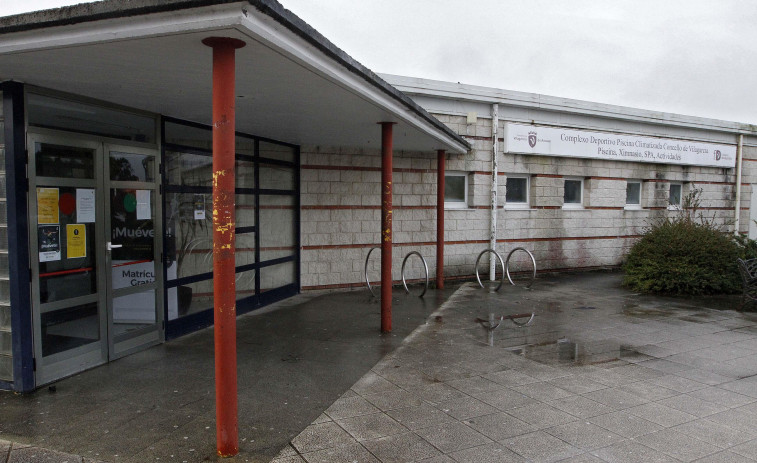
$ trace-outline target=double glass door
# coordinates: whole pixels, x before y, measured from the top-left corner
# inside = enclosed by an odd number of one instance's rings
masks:
[[[32,266],[32,292],[35,340],[36,384],[41,385],[161,342],[163,321],[160,254],[162,233],[158,181],[158,154],[155,148],[44,132],[29,135],[29,200],[30,250]]]

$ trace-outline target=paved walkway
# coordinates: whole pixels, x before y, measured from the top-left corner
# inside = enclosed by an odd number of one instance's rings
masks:
[[[757,455],[757,314],[724,310],[739,303],[733,298],[670,299],[636,295],[619,288],[619,275],[600,273],[544,278],[530,291],[509,287],[494,295],[469,284],[465,285],[399,348],[380,361],[287,446],[273,462],[277,463],[322,462],[554,462],[754,462]],[[492,333],[475,320],[533,310],[538,314],[533,326],[520,329],[506,321]]]
[[[621,288],[619,273],[589,273],[540,278],[531,291],[509,286],[494,294],[467,283],[456,291],[430,292],[423,300],[396,292],[393,335],[378,335],[379,307],[364,291],[303,295],[282,303],[283,309],[239,318],[240,405],[240,456],[225,461],[298,462],[511,462],[534,461],[595,462],[757,462],[757,313],[732,311],[739,298],[674,299],[635,295]],[[0,462],[215,462],[212,330],[205,330],[59,382],[55,394],[44,388],[31,395],[0,394]],[[492,332],[484,326],[491,317],[532,311],[538,314],[532,327],[519,328],[507,321]]]
[[[21,395],[0,391],[0,440],[14,442],[13,450],[5,454],[5,442],[0,442],[0,463],[41,462],[57,463],[79,461],[76,456],[111,462],[199,462],[216,461],[213,330],[206,329],[57,382],[55,393],[44,387],[31,394]],[[269,462],[279,451],[385,355],[401,345],[402,341],[452,294],[452,289],[445,291],[430,291],[424,299],[405,295],[400,289],[394,292],[393,334],[380,335],[380,305],[366,290],[339,292],[306,293],[238,319],[239,456],[223,462]],[[20,443],[32,446],[23,449]]]

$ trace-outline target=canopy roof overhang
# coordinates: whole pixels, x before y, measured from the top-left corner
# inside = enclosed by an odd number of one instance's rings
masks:
[[[237,51],[236,109],[237,130],[295,144],[376,148],[381,146],[380,122],[394,122],[394,150],[430,151],[440,149],[461,154],[471,148],[468,143],[400,92],[343,52],[296,16],[272,0],[108,0],[101,2],[0,18],[0,81],[11,80],[106,101],[142,110],[208,124],[211,120],[212,50],[200,41],[211,36],[233,37],[247,44]]]

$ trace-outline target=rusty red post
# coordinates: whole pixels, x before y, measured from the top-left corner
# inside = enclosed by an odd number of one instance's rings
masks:
[[[214,319],[217,452],[223,458],[238,454],[237,366],[236,343],[235,243],[235,50],[244,46],[244,42],[233,38],[211,37],[201,41],[213,49],[213,103],[212,114],[213,176],[212,180],[213,220]]]
[[[437,150],[437,221],[436,264],[436,279],[437,289],[444,289],[444,284],[443,272],[444,264],[444,200],[445,178],[445,150]]]
[[[392,326],[392,225],[392,146],[393,142],[392,135],[393,123],[387,122],[382,122],[382,198],[381,221],[381,332],[391,332]]]

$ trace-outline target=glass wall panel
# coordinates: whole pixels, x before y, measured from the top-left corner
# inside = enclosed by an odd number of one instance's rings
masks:
[[[66,100],[48,96],[30,93],[28,96],[27,105],[29,125],[44,128],[57,129],[138,142],[151,143],[156,143],[156,119],[151,116],[85,103]]]
[[[135,293],[113,298],[113,324],[114,334],[117,336],[143,327],[152,325],[156,323],[155,290],[151,289],[147,291]]]
[[[191,314],[207,310],[213,308],[213,280],[209,279],[203,281],[182,285],[168,289],[168,319],[171,320]]]
[[[256,271],[254,270],[244,272],[240,272],[236,274],[236,300],[243,299],[255,295],[255,279]]]
[[[34,147],[36,155],[36,175],[43,177],[50,177],[84,179],[94,179],[95,149],[57,145],[46,143],[35,143]]]
[[[255,263],[255,233],[245,233],[235,235],[235,266],[238,267]]]
[[[287,262],[260,269],[261,281],[261,293],[269,290],[274,289],[290,284],[294,284],[296,281],[296,267],[294,262]]]
[[[168,185],[187,186],[202,186],[212,188],[212,157],[208,155],[202,155],[178,152],[176,151],[166,151],[165,162],[165,166],[167,181]]]
[[[295,212],[294,208],[295,200],[293,196],[260,195],[260,234],[261,262],[281,257],[292,256],[296,251]]]
[[[93,294],[97,291],[96,281],[97,269],[95,246],[95,222],[81,223],[77,220],[75,208],[58,207],[58,223],[38,224],[39,270],[40,302],[44,303]],[[77,194],[77,187],[61,187],[59,188],[37,188],[38,192],[42,190],[54,192],[59,203],[64,204],[74,202]],[[77,238],[84,234],[83,243],[69,250],[68,237],[75,234]]]
[[[247,195],[235,195],[235,220],[237,228],[253,226],[255,225],[255,196],[251,194]]]
[[[41,314],[41,336],[43,356],[47,356],[88,344],[99,341],[100,337],[100,330],[97,304],[95,302],[48,312]]]
[[[155,174],[155,164],[156,160],[155,156],[132,153],[126,153],[110,151],[110,179],[117,181],[130,181],[153,182]]]
[[[164,135],[165,143],[170,144],[174,144],[212,151],[212,131],[208,128],[200,128],[188,125],[166,121]]]
[[[290,190],[295,190],[295,173],[294,168],[290,167],[275,165],[260,163],[260,189],[267,189]]]
[[[259,145],[259,156],[262,158],[267,158],[290,162],[295,162],[295,148],[289,146],[276,144],[268,142],[261,141]]]
[[[212,205],[208,195],[185,193],[169,193],[165,195],[166,207],[166,235],[165,239],[167,251],[168,280],[212,272]]]
[[[237,159],[235,163],[236,184],[236,188],[255,188],[254,173],[254,162],[247,160],[241,160]]]

